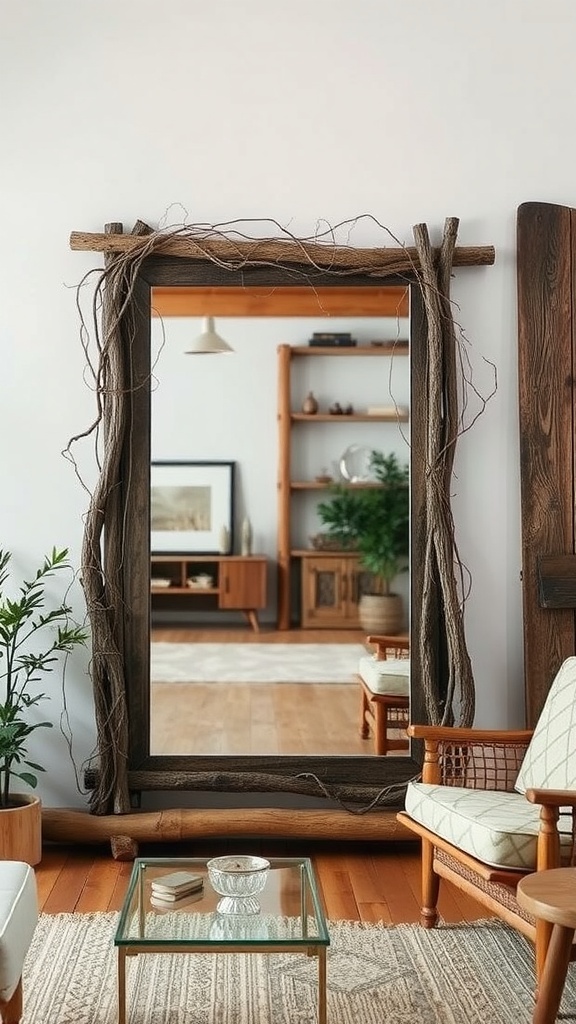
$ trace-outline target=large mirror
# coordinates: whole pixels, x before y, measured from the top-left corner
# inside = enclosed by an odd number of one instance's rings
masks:
[[[155,372],[151,365],[152,289],[162,287],[232,287],[269,289],[301,285],[301,279],[283,270],[248,268],[240,275],[211,265],[203,268],[183,260],[149,258],[139,270],[137,302],[133,303],[137,327],[132,344],[132,371],[134,375],[131,417],[133,424],[129,456],[132,466],[132,486],[126,497],[127,514],[133,526],[130,535],[125,584],[128,607],[132,610],[125,642],[127,649],[126,666],[129,703],[129,751],[131,787],[138,789],[171,788],[214,788],[234,791],[285,790],[313,796],[354,792],[362,799],[387,786],[403,782],[419,770],[419,752],[414,750],[405,755],[384,758],[373,756],[278,756],[274,754],[198,755],[191,753],[153,754],[150,747],[150,628],[150,533],[149,529],[151,442],[151,390],[154,386]],[[417,398],[427,345],[420,289],[409,283],[411,409],[410,438],[412,541],[410,581],[410,633],[418,637],[422,586],[424,506],[423,462],[421,454],[424,406]],[[411,644],[411,717],[415,722],[426,719],[418,645]],[[381,288],[381,280],[359,274],[346,282],[352,287]],[[314,278],[314,287],[342,285],[342,281],[319,275]],[[194,374],[194,357],[190,356],[185,373]],[[405,280],[390,283],[406,287]]]
[[[374,755],[374,737],[360,734],[361,689],[356,676],[367,633],[387,630],[363,623],[362,591],[379,584],[330,538],[318,512],[319,502],[333,499],[332,483],[363,490],[374,482],[367,459],[372,449],[395,457],[401,467],[409,466],[410,343],[409,288],[390,286],[364,288],[342,285],[329,288],[153,289],[151,339],[153,374],[151,401],[151,594],[150,755]],[[234,610],[227,588],[232,571],[255,573],[255,608]],[[207,356],[190,352],[208,316],[234,352]],[[409,565],[402,559],[402,569],[391,582],[401,616],[400,635],[407,635],[410,620]],[[183,533],[182,515],[209,493],[205,512],[214,516],[216,532],[205,530],[207,515],[198,509],[198,529]],[[240,563],[245,523],[249,524],[248,546],[254,562]],[[174,491],[167,481],[178,479],[196,490]],[[300,418],[310,393],[313,397],[311,419]],[[351,484],[349,468],[367,479]],[[223,476],[227,487],[223,502],[218,485]],[[220,545],[217,527],[225,529],[225,543]],[[329,346],[330,335],[338,335],[338,345]]]
[[[342,288],[381,289],[384,283],[408,291],[409,349],[410,577],[410,716],[413,721],[470,724],[473,717],[473,680],[464,638],[462,611],[454,569],[457,560],[450,511],[450,482],[454,449],[459,432],[456,339],[449,294],[451,266],[493,263],[492,247],[455,249],[457,220],[449,219],[441,248],[433,251],[424,224],[414,227],[417,249],[356,249],[296,240],[230,241],[204,227],[172,236],[153,233],[139,222],[131,235],[124,237],[118,224],[107,235],[73,237],[76,248],[95,248],[108,254],[100,283],[105,313],[97,382],[107,449],[86,525],[83,559],[85,589],[93,633],[93,680],[95,688],[99,762],[86,781],[95,788],[91,808],[98,814],[126,811],[143,792],[164,790],[171,793],[208,790],[236,794],[288,794],[320,799],[329,809],[355,809],[356,815],[343,814],[351,838],[364,810],[399,805],[407,781],[420,771],[421,753],[416,743],[400,756],[236,754],[154,753],[150,743],[151,439],[151,403],[156,381],[151,325],[154,289],[208,289],[216,299],[227,289],[285,291],[289,303],[292,289]],[[250,822],[244,814],[239,827],[244,831]],[[194,374],[193,356],[185,373]]]

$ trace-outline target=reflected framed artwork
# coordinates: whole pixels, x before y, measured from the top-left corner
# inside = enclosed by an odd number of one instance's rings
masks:
[[[151,463],[150,494],[151,553],[156,554],[231,554],[234,531],[234,462],[156,461]],[[222,550],[222,536],[228,537],[228,550]]]

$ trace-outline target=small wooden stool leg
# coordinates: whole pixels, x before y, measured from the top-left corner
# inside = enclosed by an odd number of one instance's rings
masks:
[[[553,928],[553,924],[541,918],[536,918],[536,925],[535,956],[536,970],[536,992],[538,992],[539,986],[542,978]]]
[[[553,929],[545,963],[533,1016],[533,1024],[553,1024],[556,1020],[564,986],[574,938],[574,930],[555,923]]]

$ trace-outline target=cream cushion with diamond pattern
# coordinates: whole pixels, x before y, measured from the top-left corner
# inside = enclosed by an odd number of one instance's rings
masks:
[[[562,664],[551,686],[516,780],[515,789],[520,793],[525,793],[528,788],[564,790],[576,790],[576,657],[569,657]]]
[[[537,840],[540,827],[540,807],[526,800],[525,793],[528,788],[559,790],[576,790],[576,657],[570,657],[563,662],[553,682],[516,779],[514,792],[506,792],[419,783],[409,783],[404,806],[410,817],[444,840],[488,865],[509,869],[534,870],[537,865]],[[561,846],[569,856],[571,846],[571,815],[561,815],[559,825]]]
[[[410,817],[453,845],[488,865],[512,869],[536,869],[537,840],[540,824],[540,808],[516,793],[512,793],[417,783],[409,783],[404,806]],[[571,834],[561,836],[561,843],[569,849],[571,844]]]

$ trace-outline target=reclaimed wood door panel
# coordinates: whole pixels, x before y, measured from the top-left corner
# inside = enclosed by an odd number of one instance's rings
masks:
[[[529,728],[535,724],[556,671],[566,657],[576,652],[576,620],[575,616],[576,578],[570,569],[575,551],[575,452],[574,319],[575,275],[573,251],[576,227],[576,210],[552,204],[526,203],[518,208],[517,229],[519,409],[522,525],[522,572],[526,707],[526,723]],[[575,584],[572,590],[569,576],[573,575]]]

